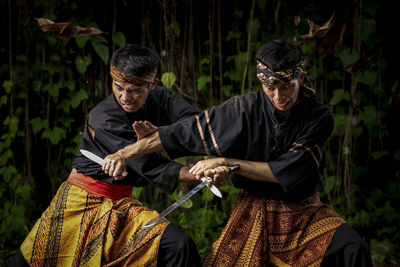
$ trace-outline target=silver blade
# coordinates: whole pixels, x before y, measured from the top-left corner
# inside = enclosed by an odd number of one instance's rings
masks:
[[[81,149],[80,152],[85,156],[95,162],[101,165],[103,165],[104,161],[105,160],[95,154],[89,151]]]
[[[156,224],[157,223],[167,215],[174,210],[184,202],[204,187],[208,185],[209,183],[209,181],[205,180],[183,196],[182,198],[178,200],[162,212],[156,217],[144,225],[143,228],[150,227]]]
[[[222,195],[219,189],[213,184],[209,181],[207,185],[209,189],[213,192],[213,194],[219,197],[220,198],[222,198]],[[203,182],[208,180],[203,176],[202,178],[201,176],[201,179]]]
[[[150,227],[154,225],[175,209],[185,201],[196,193],[201,189],[206,186],[208,186],[211,191],[216,195],[221,198],[222,198],[222,194],[221,193],[217,187],[211,183],[212,179],[208,178],[204,177],[205,176],[201,177],[202,183],[201,183],[194,188],[183,196],[183,197],[174,203],[158,215],[158,216],[151,220],[143,226],[143,228]],[[230,166],[228,167],[231,172],[240,169],[240,165],[233,165],[235,166]]]
[[[104,161],[105,160],[95,154],[91,152],[86,150],[80,149],[80,152],[85,156],[95,162],[101,165],[103,165]],[[121,173],[122,177],[126,177],[127,175],[127,171],[125,170]]]

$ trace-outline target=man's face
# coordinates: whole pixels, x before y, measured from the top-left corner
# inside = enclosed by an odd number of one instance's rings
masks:
[[[150,90],[152,89],[153,85],[145,86],[140,86],[130,83],[124,82],[120,82],[113,80],[112,87],[114,95],[121,107],[127,112],[136,112],[143,107],[146,101]]]
[[[290,110],[297,100],[299,91],[300,84],[301,84],[305,76],[305,73],[301,73],[299,77],[288,82],[280,80],[276,83],[272,84],[266,84],[262,83],[262,86],[265,93],[276,108],[279,111],[284,113]]]
[[[289,82],[281,81],[276,82],[278,83],[272,84],[262,84],[263,89],[265,93],[269,98],[278,111],[283,112],[289,111],[296,101],[298,97],[299,87],[299,83],[297,79]]]

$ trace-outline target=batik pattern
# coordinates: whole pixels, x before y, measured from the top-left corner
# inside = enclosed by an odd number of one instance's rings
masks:
[[[294,266],[298,267],[305,266],[319,266],[336,230],[344,221],[328,206],[318,201],[309,199],[304,202],[293,202],[270,198],[258,197],[242,190],[239,195],[233,212],[219,239],[212,246],[211,251],[205,260],[203,266]]]
[[[159,214],[155,211],[145,208],[139,201],[132,197],[127,197],[117,200],[93,195],[64,181],[48,208],[43,214],[21,246],[21,251],[28,263],[35,266],[156,266],[159,243],[163,232],[170,222],[163,220],[154,227],[142,229],[145,224]]]

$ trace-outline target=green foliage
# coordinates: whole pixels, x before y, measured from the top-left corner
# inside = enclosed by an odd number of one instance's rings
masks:
[[[350,99],[350,94],[342,89],[337,89],[333,91],[333,95],[330,101],[331,106],[332,105],[335,105],[342,101],[342,100],[349,101]]]
[[[75,63],[76,67],[80,74],[84,74],[86,72],[87,68],[92,62],[90,57],[84,56],[86,57],[80,58],[82,57],[77,57],[75,61]]]
[[[178,6],[168,6],[167,17],[169,32],[160,31],[157,23],[164,14],[142,12],[152,23],[137,28],[130,18],[120,18],[122,23],[117,23],[115,35],[78,36],[62,41],[55,32],[42,32],[32,20],[33,14],[58,21],[64,18],[74,18],[74,24],[95,26],[100,23],[106,32],[112,32],[112,16],[99,17],[95,14],[103,14],[103,4],[94,7],[96,12],[89,12],[85,2],[63,0],[59,1],[0,1],[1,10],[18,10],[18,17],[12,16],[11,34],[12,46],[4,45],[0,48],[6,59],[0,69],[2,84],[0,91],[0,128],[0,265],[5,265],[25,236],[69,171],[80,141],[85,117],[89,109],[106,96],[110,91],[107,65],[109,61],[111,44],[121,47],[128,41],[142,43],[159,51],[166,49],[171,58],[161,56],[161,81],[165,87],[172,88],[176,82],[183,86],[187,80],[195,84],[192,93],[204,109],[240,93],[244,83],[244,92],[262,89],[255,75],[254,56],[261,43],[275,39],[301,39],[300,35],[307,33],[307,28],[293,26],[290,2],[257,0],[254,16],[250,48],[247,43],[250,24],[250,0],[234,7],[232,14],[221,13],[221,35],[217,32],[218,18],[214,17],[215,29],[207,28],[209,16],[194,16],[189,24],[189,14],[174,15],[182,7],[188,8],[191,1],[180,1]],[[380,2],[364,1],[359,7],[360,17],[349,19],[343,40],[335,53],[324,58],[319,57],[320,40],[302,42],[302,48],[308,59],[308,77],[316,84],[319,99],[325,104],[329,103],[334,115],[335,127],[327,145],[327,167],[323,175],[325,183],[321,196],[325,202],[329,202],[369,243],[374,261],[381,266],[400,265],[399,202],[400,153],[397,136],[393,136],[394,113],[396,106],[396,91],[392,94],[393,81],[389,77],[393,63],[385,41],[389,36],[381,30],[388,27],[379,20],[383,11]],[[222,187],[223,199],[217,199],[206,188],[167,217],[193,237],[202,257],[206,256],[210,246],[218,237],[228,219],[239,190],[230,184]],[[156,210],[161,211],[189,190],[192,185],[180,185],[171,197],[153,187],[135,188],[133,194],[146,205]],[[329,19],[318,5],[310,3],[295,12],[300,15],[304,26],[307,17],[318,24]],[[349,75],[355,63],[361,63],[361,68]],[[199,8],[207,10],[209,2],[197,3]],[[371,64],[362,65],[370,56],[374,56]],[[118,8],[129,6],[129,2],[122,4],[116,1]],[[250,61],[246,62],[247,49],[250,49]],[[31,171],[28,167],[28,161],[35,163]],[[218,50],[220,45],[217,37],[221,37],[221,55]],[[248,62],[247,75],[243,76]],[[221,60],[222,74],[218,67]],[[186,165],[186,159],[179,160]],[[177,81],[182,76],[185,81]]]
[[[79,35],[75,37],[75,39],[76,43],[79,48],[84,48],[88,40],[90,40],[90,37],[88,36],[81,36]]]
[[[113,37],[113,42],[119,46],[120,47],[124,47],[126,43],[126,39],[124,34],[121,32],[116,32],[114,36]]]
[[[203,91],[206,87],[207,83],[210,83],[211,81],[211,77],[207,75],[202,75],[204,76],[200,76],[197,80],[197,90],[199,91]]]
[[[180,25],[178,21],[173,21],[170,25],[170,26],[174,31],[177,36],[178,37],[179,37],[181,32]]]
[[[339,57],[342,63],[344,68],[350,67],[353,64],[359,60],[359,54],[349,48],[347,48],[345,49],[339,53]]]
[[[107,66],[108,63],[109,57],[109,52],[108,43],[106,39],[103,36],[99,35],[93,35],[95,36],[91,36],[90,40],[93,47],[96,52]]]
[[[163,75],[161,77],[161,81],[164,87],[171,89],[174,84],[176,80],[176,77],[174,73],[172,72],[165,72],[167,73],[163,73]]]

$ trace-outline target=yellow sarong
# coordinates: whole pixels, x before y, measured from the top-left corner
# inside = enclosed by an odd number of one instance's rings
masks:
[[[142,229],[141,227],[159,214],[157,212],[146,208],[136,199],[131,196],[116,200],[91,194],[65,181],[59,189],[49,206],[35,225],[21,246],[21,252],[30,266],[156,266],[159,245],[162,234],[169,223],[166,219],[162,221],[154,227]]]

